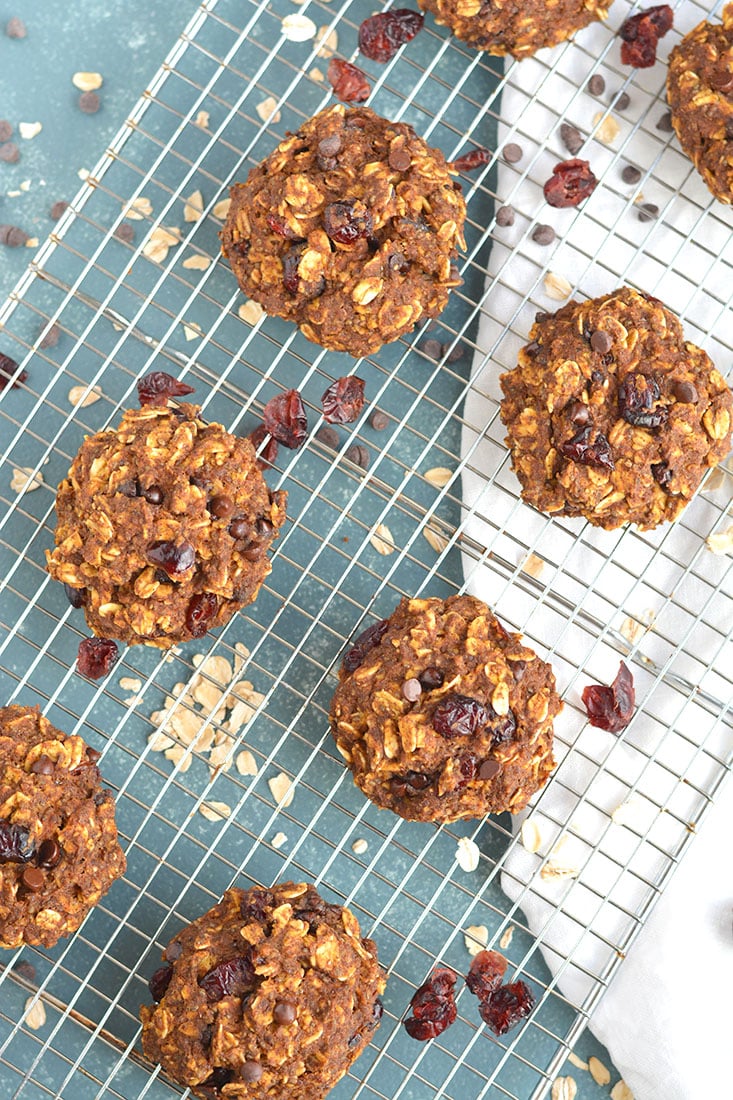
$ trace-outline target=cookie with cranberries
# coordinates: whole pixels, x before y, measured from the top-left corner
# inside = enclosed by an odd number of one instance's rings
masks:
[[[125,856],[119,844],[113,795],[101,785],[97,753],[78,735],[67,736],[51,724],[38,709],[12,705],[0,709],[0,947],[14,949],[24,944],[52,947],[62,937],[72,934],[126,868]]]
[[[125,411],[118,428],[102,431],[86,438],[57,492],[55,549],[46,555],[49,575],[64,583],[75,607],[81,605],[91,630],[100,637],[166,648],[204,635],[208,630],[224,625],[237,610],[254,600],[271,567],[267,554],[285,519],[285,492],[270,493],[257,463],[256,452],[248,439],[229,434],[220,424],[204,422],[196,405],[183,403],[174,409],[163,403]]]
[[[733,4],[728,3],[722,13],[722,23],[701,21],[670,53],[667,81],[667,94],[674,128],[683,150],[692,161],[713,195],[722,203],[733,203]]]
[[[488,0],[418,0],[421,8],[434,14],[437,23],[447,26],[456,36],[474,48],[496,55],[510,54],[519,59],[532,55],[539,49],[555,46],[594,21],[606,19],[612,0],[558,0],[550,5],[544,0],[510,0],[506,3],[492,3]]]
[[[550,515],[585,517],[592,524],[609,530],[631,522],[644,531],[676,518],[694,494],[706,472],[726,457],[730,448],[733,395],[705,351],[685,339],[679,319],[657,299],[625,286],[612,293],[590,301],[572,301],[553,314],[539,314],[514,370],[500,376],[504,394],[501,409],[514,470],[520,480],[524,502]]]
[[[179,1084],[206,1100],[267,1100],[277,1096],[293,1100],[320,1100],[339,1081],[369,1042],[381,1019],[385,978],[378,963],[375,943],[361,936],[357,920],[348,909],[325,901],[311,884],[286,882],[270,888],[229,889],[218,904],[183,929],[166,947],[163,964],[150,978],[149,987],[155,1004],[141,1006],[143,1052]]]
[[[391,123],[365,107],[347,108],[338,103],[306,121],[231,190],[231,204],[221,237],[223,251],[244,294],[260,303],[266,312],[295,322],[309,339],[329,349],[347,352],[356,357],[368,354],[411,331],[420,319],[433,318],[445,308],[450,290],[461,282],[453,262],[464,243],[465,202],[441,151],[428,146],[407,123]]]
[[[409,820],[446,822],[506,811],[517,813],[546,781],[553,767],[553,720],[562,707],[551,667],[522,643],[520,635],[508,632],[480,599],[465,595],[447,598],[403,599],[389,618],[371,626],[359,636],[345,653],[330,710],[331,732],[359,787],[372,802]]]

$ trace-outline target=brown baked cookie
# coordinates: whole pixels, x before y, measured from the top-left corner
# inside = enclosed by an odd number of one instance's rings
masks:
[[[95,634],[133,644],[142,642],[164,648],[204,635],[208,629],[224,625],[238,609],[254,600],[271,567],[266,554],[284,521],[286,493],[268,491],[249,440],[229,434],[220,424],[203,422],[196,405],[182,404],[177,408],[149,406],[125,412],[118,429],[99,432],[85,440],[57,494],[56,550],[47,554],[49,574],[79,593],[88,624]]]
[[[519,812],[546,780],[555,764],[552,755],[553,719],[562,707],[551,667],[521,643],[520,635],[507,632],[482,601],[466,595],[440,599],[403,599],[391,617],[367,628],[344,657],[330,711],[331,728],[338,748],[351,769],[356,783],[371,801],[409,820],[445,822],[505,811]]]
[[[297,133],[286,138],[263,163],[251,170],[246,182],[231,188],[231,205],[221,237],[223,250],[243,291],[261,304],[268,313],[294,321],[309,339],[330,349],[348,352],[356,357],[372,353],[411,330],[420,319],[434,317],[445,308],[449,290],[461,282],[452,263],[458,248],[464,248],[465,204],[458,184],[452,181],[443,153],[427,145],[408,124],[388,122],[366,107],[346,108],[338,103],[305,122]]]
[[[541,48],[555,46],[595,20],[605,20],[613,0],[510,0],[506,3],[497,3],[492,0],[418,0],[421,8],[434,14],[437,23],[448,26],[454,35],[471,46],[495,55],[510,54],[520,59],[529,56]]]
[[[694,163],[713,195],[721,202],[733,203],[733,4],[727,4],[722,13],[722,23],[701,22],[671,51],[667,80],[667,96],[671,109],[672,121],[682,148]]]
[[[361,937],[358,922],[348,909],[324,902],[313,885],[288,882],[270,888],[228,889],[220,903],[185,928],[169,943],[164,956],[166,962],[149,981],[156,1006],[141,1006],[143,1049],[149,1060],[159,1062],[170,1078],[208,1100],[272,1100],[320,1100],[345,1073],[370,1040],[381,1019],[384,978],[377,961],[375,943]]]
[[[101,786],[97,754],[78,735],[68,736],[55,728],[37,709],[14,705],[0,708],[0,947],[16,948],[23,944],[52,946],[62,937],[73,933],[126,867],[125,857],[118,841],[113,796]]]
[[[500,377],[504,395],[500,412],[508,431],[506,439],[525,502],[545,513],[583,517],[597,526],[612,530],[629,521],[644,530],[678,517],[709,469],[725,458],[730,448],[732,394],[705,352],[684,339],[680,320],[657,300],[625,286],[614,293],[587,302],[572,301],[552,315],[540,314],[530,333],[530,342],[520,351],[518,368]]]

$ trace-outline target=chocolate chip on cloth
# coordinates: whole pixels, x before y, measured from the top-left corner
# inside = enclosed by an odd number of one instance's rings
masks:
[[[420,7],[433,13],[437,23],[448,26],[453,34],[475,48],[497,55],[511,54],[519,59],[529,56],[541,48],[555,46],[595,20],[605,20],[612,0],[556,0],[552,3],[542,0],[510,0],[496,4],[488,0],[419,0]]]
[[[150,988],[157,1005],[141,1007],[143,1051],[174,1080],[205,1100],[285,1100],[320,1100],[339,1081],[370,1040],[383,1014],[379,996],[386,986],[373,941],[361,937],[358,921],[348,909],[324,902],[313,885],[288,882],[270,888],[228,889],[220,903],[182,930],[166,948],[164,965],[151,977]]]
[[[701,22],[671,51],[667,79],[667,96],[671,111],[671,121],[684,152],[690,157],[712,193],[719,201],[729,204],[733,202],[733,4],[728,3],[722,13],[722,23]]]
[[[46,556],[51,577],[83,593],[83,612],[92,631],[100,637],[167,648],[225,624],[237,610],[253,601],[270,569],[267,553],[285,519],[285,492],[268,492],[251,441],[230,434],[219,424],[201,421],[198,406],[182,403],[175,409],[153,404],[125,412],[118,429],[99,432],[85,440],[57,494],[56,548]]]
[[[109,888],[125,872],[126,859],[119,845],[112,794],[101,786],[97,754],[77,735],[67,736],[55,728],[37,709],[15,705],[0,708],[0,948],[16,948],[24,944],[52,946],[62,937],[73,933]]]
[[[521,643],[520,635],[507,632],[482,601],[466,595],[440,599],[403,599],[390,618],[368,628],[345,655],[330,710],[331,729],[338,748],[351,770],[356,783],[371,801],[409,820],[446,822],[506,811],[519,812],[546,780],[555,764],[552,755],[553,720],[562,707],[551,667]]]
[[[585,302],[572,301],[552,315],[544,314],[532,327],[529,343],[520,351],[518,368],[500,377],[504,395],[500,414],[508,431],[506,439],[525,502],[548,514],[584,517],[593,524],[610,530],[631,522],[646,530],[677,517],[695,492],[707,470],[725,458],[730,448],[733,395],[705,352],[685,339],[679,319],[656,299],[625,287],[608,295]]]
[[[413,329],[418,320],[437,316],[446,306],[449,290],[461,283],[451,263],[464,243],[465,202],[440,150],[428,147],[408,124],[385,121],[366,107],[348,109],[339,104],[306,121],[296,134],[288,136],[246,179],[231,189],[231,207],[222,234],[222,248],[243,291],[269,313],[295,322],[310,341],[357,356],[369,354]]]

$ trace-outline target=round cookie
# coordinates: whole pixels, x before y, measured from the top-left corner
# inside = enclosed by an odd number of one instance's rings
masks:
[[[164,965],[153,976],[149,984],[157,1005],[141,1007],[143,1049],[149,1060],[159,1062],[168,1076],[206,1100],[263,1100],[274,1097],[292,1100],[320,1100],[345,1073],[370,1040],[382,1017],[381,993],[386,985],[372,940],[362,938],[357,920],[348,909],[324,902],[313,885],[288,882],[271,888],[229,889],[218,904],[181,931],[167,946]]]
[[[553,4],[543,0],[511,0],[507,3],[494,3],[490,0],[418,0],[420,7],[434,14],[437,23],[448,26],[452,33],[472,47],[496,55],[510,54],[521,60],[542,48],[555,46],[595,20],[605,20],[613,0],[557,0]]]
[[[251,170],[246,182],[231,188],[231,204],[222,235],[222,247],[243,292],[261,304],[267,313],[294,321],[309,339],[331,350],[345,351],[356,357],[372,353],[411,330],[420,319],[437,316],[446,305],[449,289],[461,284],[453,263],[457,247],[464,248],[465,202],[440,150],[430,148],[408,124],[388,122],[366,107],[346,108],[338,103],[305,122],[296,134],[288,136],[265,161]]]
[[[0,708],[0,947],[16,948],[23,944],[50,946],[77,929],[85,917],[126,869],[125,857],[119,845],[112,794],[101,786],[97,753],[77,735],[67,736],[55,728],[37,709],[15,705]]]
[[[544,513],[583,517],[596,526],[612,530],[627,522],[645,530],[676,518],[693,495],[707,470],[725,458],[730,448],[732,394],[705,352],[684,339],[679,319],[654,298],[625,287],[605,296],[584,302],[572,301],[555,313],[538,315],[516,369],[500,376],[504,396],[501,407],[514,469],[521,483],[523,500]]]
[[[723,8],[722,23],[701,22],[671,51],[667,80],[667,96],[671,111],[673,125],[683,150],[692,161],[712,193],[721,202],[730,204],[733,200],[733,3]]]
[[[119,427],[86,438],[57,494],[56,550],[46,555],[50,575],[78,592],[88,624],[95,634],[133,644],[141,642],[164,648],[204,635],[208,629],[225,624],[238,609],[253,601],[271,568],[266,553],[284,521],[286,493],[268,491],[249,440],[229,434],[220,424],[203,422],[196,405],[182,404],[176,408],[149,406],[125,412]]]
[[[330,710],[331,729],[338,748],[351,769],[356,784],[372,802],[409,820],[447,822],[505,811],[518,812],[547,779],[554,765],[552,753],[553,719],[562,707],[551,667],[521,643],[520,635],[507,632],[482,601],[466,595],[442,598],[402,600],[390,618],[368,628],[345,655]]]

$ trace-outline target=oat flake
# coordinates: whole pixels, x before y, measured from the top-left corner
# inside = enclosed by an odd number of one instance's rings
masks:
[[[572,294],[572,286],[564,277],[553,272],[548,272],[544,279],[544,289],[548,297],[558,301],[564,301]]]
[[[385,524],[378,524],[373,533],[369,538],[370,543],[378,553],[384,556],[389,555],[395,551],[394,539],[390,530]]]
[[[282,772],[276,776],[268,780],[268,785],[274,800],[281,808],[287,808],[293,803],[294,793],[292,782],[286,774]]]
[[[31,492],[37,489],[44,481],[42,474],[38,471],[34,473],[32,467],[13,467],[13,472],[9,487],[17,494],[25,492]]]
[[[207,270],[211,263],[211,258],[207,256],[195,254],[184,259],[182,266],[187,269],[198,270]]]
[[[440,534],[432,527],[429,525],[424,527],[422,533],[424,537],[434,551],[439,554],[444,552],[448,545],[448,540]]]
[[[249,750],[243,750],[238,753],[235,763],[236,768],[240,775],[247,776],[256,776],[258,770],[255,758]]]
[[[733,550],[733,526],[729,526],[725,531],[712,534],[706,538],[706,543],[707,547],[713,554],[720,555],[730,554]]]
[[[256,105],[255,109],[258,115],[263,122],[271,122],[275,124],[281,120],[281,113],[277,108],[277,101],[273,96],[269,96]]]
[[[231,198],[225,198],[214,205],[212,212],[215,217],[223,220],[227,217],[231,203]]]
[[[93,386],[89,391],[86,386],[80,385],[72,387],[69,391],[68,396],[69,403],[74,407],[87,407],[97,402],[102,395],[101,387],[97,385]]]
[[[284,36],[288,41],[297,42],[302,42],[307,41],[315,37],[317,29],[315,23],[309,17],[297,13],[286,16],[283,20],[282,25],[282,32]]]
[[[606,1085],[610,1083],[610,1073],[606,1066],[595,1056],[591,1056],[588,1061],[588,1065],[589,1071],[595,1082],[602,1086]]]
[[[258,302],[252,300],[247,300],[238,307],[238,315],[244,322],[253,326],[266,314],[263,308]]]
[[[274,848],[279,849],[287,842],[287,835],[280,831],[276,833],[272,839],[271,843]]]
[[[203,333],[200,327],[194,323],[191,324],[183,322],[184,336],[187,342],[201,338]]]
[[[527,817],[522,823],[521,828],[521,838],[522,844],[527,851],[533,854],[538,852],[542,843],[542,839],[541,832],[538,825],[533,821],[531,817]]]
[[[575,1100],[577,1093],[577,1084],[572,1076],[557,1077],[552,1085],[551,1100]]]
[[[499,942],[499,946],[502,950],[506,950],[511,944],[514,932],[514,927],[510,926],[503,934]]]
[[[362,838],[358,838],[352,845],[352,850],[355,854],[360,855],[365,853],[368,848],[368,844],[366,840]]]
[[[184,209],[183,213],[184,221],[189,222],[195,222],[202,218],[204,202],[202,194],[200,190],[196,190],[184,200]]]
[[[199,812],[206,818],[211,821],[215,822],[221,819],[225,819],[229,817],[231,813],[231,808],[227,803],[220,801],[203,802],[199,808]]]
[[[571,1051],[568,1055],[568,1061],[577,1068],[587,1071],[589,1067],[587,1062],[578,1057],[575,1053]]]
[[[80,71],[73,74],[71,79],[74,86],[82,92],[95,91],[99,89],[103,83],[103,78],[101,74],[97,72]]]
[[[536,578],[539,577],[546,563],[542,558],[532,552],[530,552],[525,558],[521,565],[522,571]]]
[[[604,118],[603,112],[597,112],[593,118],[593,127],[596,127],[594,135],[597,140],[604,144],[609,145],[617,138],[620,132],[620,127],[613,116],[609,115]]]
[[[472,957],[476,955],[487,947],[489,934],[487,926],[479,925],[477,926],[469,926],[464,934],[464,940],[467,951]]]
[[[610,1094],[611,1100],[635,1100],[632,1092],[628,1086],[623,1080],[619,1080],[611,1090]]]
[[[200,110],[197,114],[194,123],[197,126],[204,129],[209,127],[210,113],[204,110]]]
[[[446,467],[436,467],[429,470],[424,474],[425,480],[437,488],[442,488],[448,483],[453,475],[453,471]]]
[[[39,1030],[46,1022],[46,1011],[42,1000],[39,999],[34,1001],[34,997],[30,996],[26,1001],[24,1007],[24,1022],[31,1030]]]
[[[143,196],[139,196],[127,204],[123,204],[123,217],[132,220],[141,220],[152,215],[153,209],[152,204],[149,199]]]
[[[480,856],[479,848],[471,838],[463,837],[458,840],[455,858],[463,871],[468,873],[473,872],[478,868]]]
[[[30,123],[26,122],[20,122],[18,125],[18,130],[21,138],[25,140],[31,140],[41,132],[43,127],[41,122],[34,122]]]

